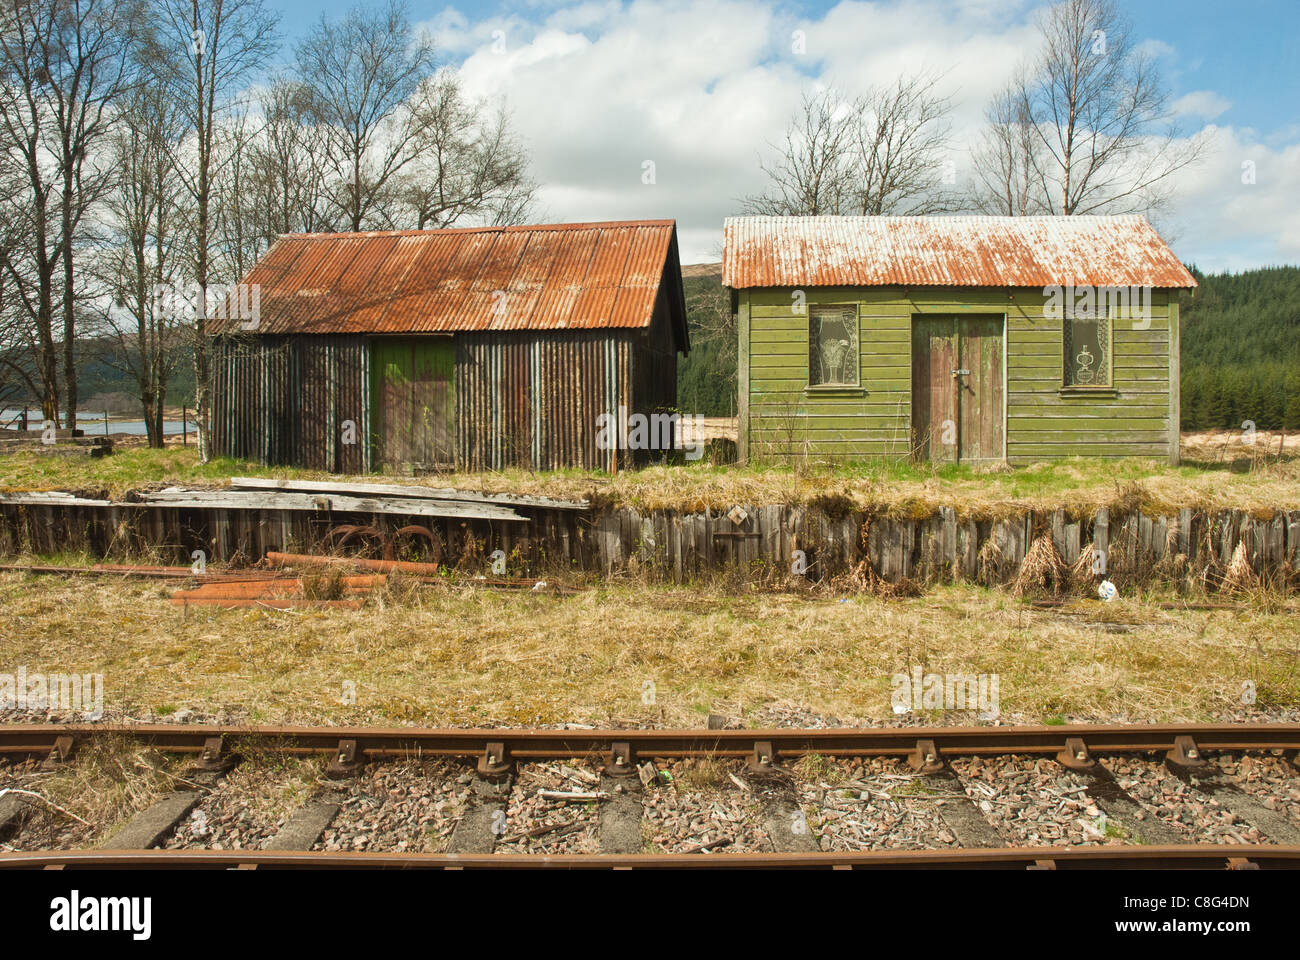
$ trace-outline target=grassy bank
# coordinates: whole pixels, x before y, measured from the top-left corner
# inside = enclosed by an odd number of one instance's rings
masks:
[[[104,674],[110,718],[167,719],[190,711],[235,722],[409,723],[460,725],[575,722],[701,725],[709,712],[723,713],[760,726],[772,704],[787,703],[840,719],[892,720],[890,676],[919,666],[927,673],[998,674],[1002,715],[1028,723],[1069,719],[1198,720],[1242,709],[1242,684],[1253,682],[1260,708],[1283,709],[1300,705],[1300,623],[1292,612],[1259,606],[1240,611],[1174,611],[1136,600],[1082,603],[1057,612],[1028,609],[1003,593],[967,587],[944,587],[915,600],[819,597],[611,585],[561,597],[437,586],[397,598],[380,596],[361,611],[180,610],[165,603],[173,585],[0,574],[5,616],[0,631],[0,671],[98,672]],[[955,723],[971,717],[937,712],[927,720]]]
[[[857,506],[886,505],[898,512],[928,514],[934,505],[949,504],[974,513],[992,515],[1028,506],[1038,509],[1064,507],[1084,513],[1101,506],[1145,504],[1150,509],[1171,512],[1181,507],[1232,508],[1260,511],[1300,507],[1300,461],[1207,461],[1174,467],[1148,460],[1107,461],[1072,459],[989,473],[961,465],[934,469],[902,462],[790,467],[714,467],[703,464],[650,468],[616,474],[574,470],[539,473],[519,470],[388,479],[393,481],[570,498],[587,498],[642,509],[726,509],[735,504],[807,503],[821,498],[846,499]],[[25,451],[0,456],[0,488],[105,491],[115,496],[131,488],[152,484],[179,483],[217,486],[236,475],[276,476],[297,479],[347,479],[331,475],[223,459],[200,465],[194,447],[159,450],[128,446],[108,458],[93,460],[83,455],[57,456]]]

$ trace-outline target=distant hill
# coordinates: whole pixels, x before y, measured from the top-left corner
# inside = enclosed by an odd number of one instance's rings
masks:
[[[1300,266],[1267,267],[1235,274],[1203,274],[1192,265],[1191,270],[1200,285],[1191,297],[1184,295],[1181,311],[1181,404],[1183,429],[1229,428],[1240,429],[1245,421],[1253,422],[1258,429],[1300,429]]]
[[[721,285],[721,264],[697,264],[683,267],[683,283],[686,301],[691,350],[687,358],[679,358],[677,392],[678,406],[683,412],[714,416],[733,416],[736,411],[737,336],[728,296]]]
[[[707,263],[683,265],[681,269],[683,278],[707,277],[712,276],[721,277],[722,269],[722,265],[719,261],[718,263]]]

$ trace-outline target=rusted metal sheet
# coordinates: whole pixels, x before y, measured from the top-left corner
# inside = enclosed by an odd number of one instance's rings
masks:
[[[597,448],[597,419],[605,412],[617,418],[620,403],[630,410],[640,409],[634,396],[632,372],[646,334],[633,331],[601,332],[579,331],[541,335],[513,333],[465,334],[456,339],[458,466],[470,470],[502,469],[511,465],[551,470],[566,467],[613,469],[617,464],[616,451]]]
[[[260,287],[259,334],[418,333],[477,331],[646,328],[650,325],[656,297],[664,282],[672,288],[684,318],[674,220],[666,220],[393,232],[282,235],[242,282]],[[208,325],[214,334],[233,333],[236,320],[213,319]]]
[[[211,429],[214,454],[278,465],[292,465],[335,472],[358,473],[370,470],[369,431],[368,347],[365,337],[296,337],[223,338],[214,342]]]
[[[723,284],[732,288],[813,286],[992,286],[1041,287],[1054,285],[1145,286],[1156,288],[1191,288],[1197,282],[1142,216],[996,217],[974,216],[924,217],[818,217],[730,217],[724,223]]]

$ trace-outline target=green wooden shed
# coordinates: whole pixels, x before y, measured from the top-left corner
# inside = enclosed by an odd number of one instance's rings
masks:
[[[724,227],[723,284],[730,289],[739,335],[738,402],[741,459],[819,458],[848,460],[906,456],[936,462],[1021,464],[1060,457],[1159,457],[1179,461],[1179,294],[1197,283],[1147,221],[1139,216],[1012,217],[953,216],[949,217],[728,217]]]

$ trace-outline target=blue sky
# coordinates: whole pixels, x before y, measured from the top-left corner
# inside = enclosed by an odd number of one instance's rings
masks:
[[[1001,84],[1032,39],[1033,0],[888,0],[876,3],[792,3],[761,0],[586,0],[582,2],[411,2],[412,19],[433,29],[446,62],[459,69],[470,91],[506,101],[533,152],[536,176],[544,185],[538,217],[559,220],[676,216],[687,261],[714,258],[721,217],[736,212],[738,198],[761,187],[757,155],[782,133],[801,88],[820,82],[849,87],[881,82],[912,62],[947,71],[957,103],[956,129],[974,135],[987,93]],[[1176,201],[1157,223],[1181,257],[1209,269],[1235,269],[1300,259],[1300,99],[1300,0],[1150,2],[1131,0],[1120,6],[1157,59],[1186,130],[1210,129],[1216,147],[1203,165],[1180,181]],[[323,13],[334,18],[354,4],[348,0],[268,0],[281,13],[287,63],[294,39]],[[640,169],[641,157],[656,157],[662,189],[650,193],[627,171]],[[807,30],[809,54],[793,63],[786,49],[791,29]],[[506,32],[509,56],[486,54],[494,28]],[[1257,183],[1245,188],[1238,172],[1246,160],[1257,165]]]

